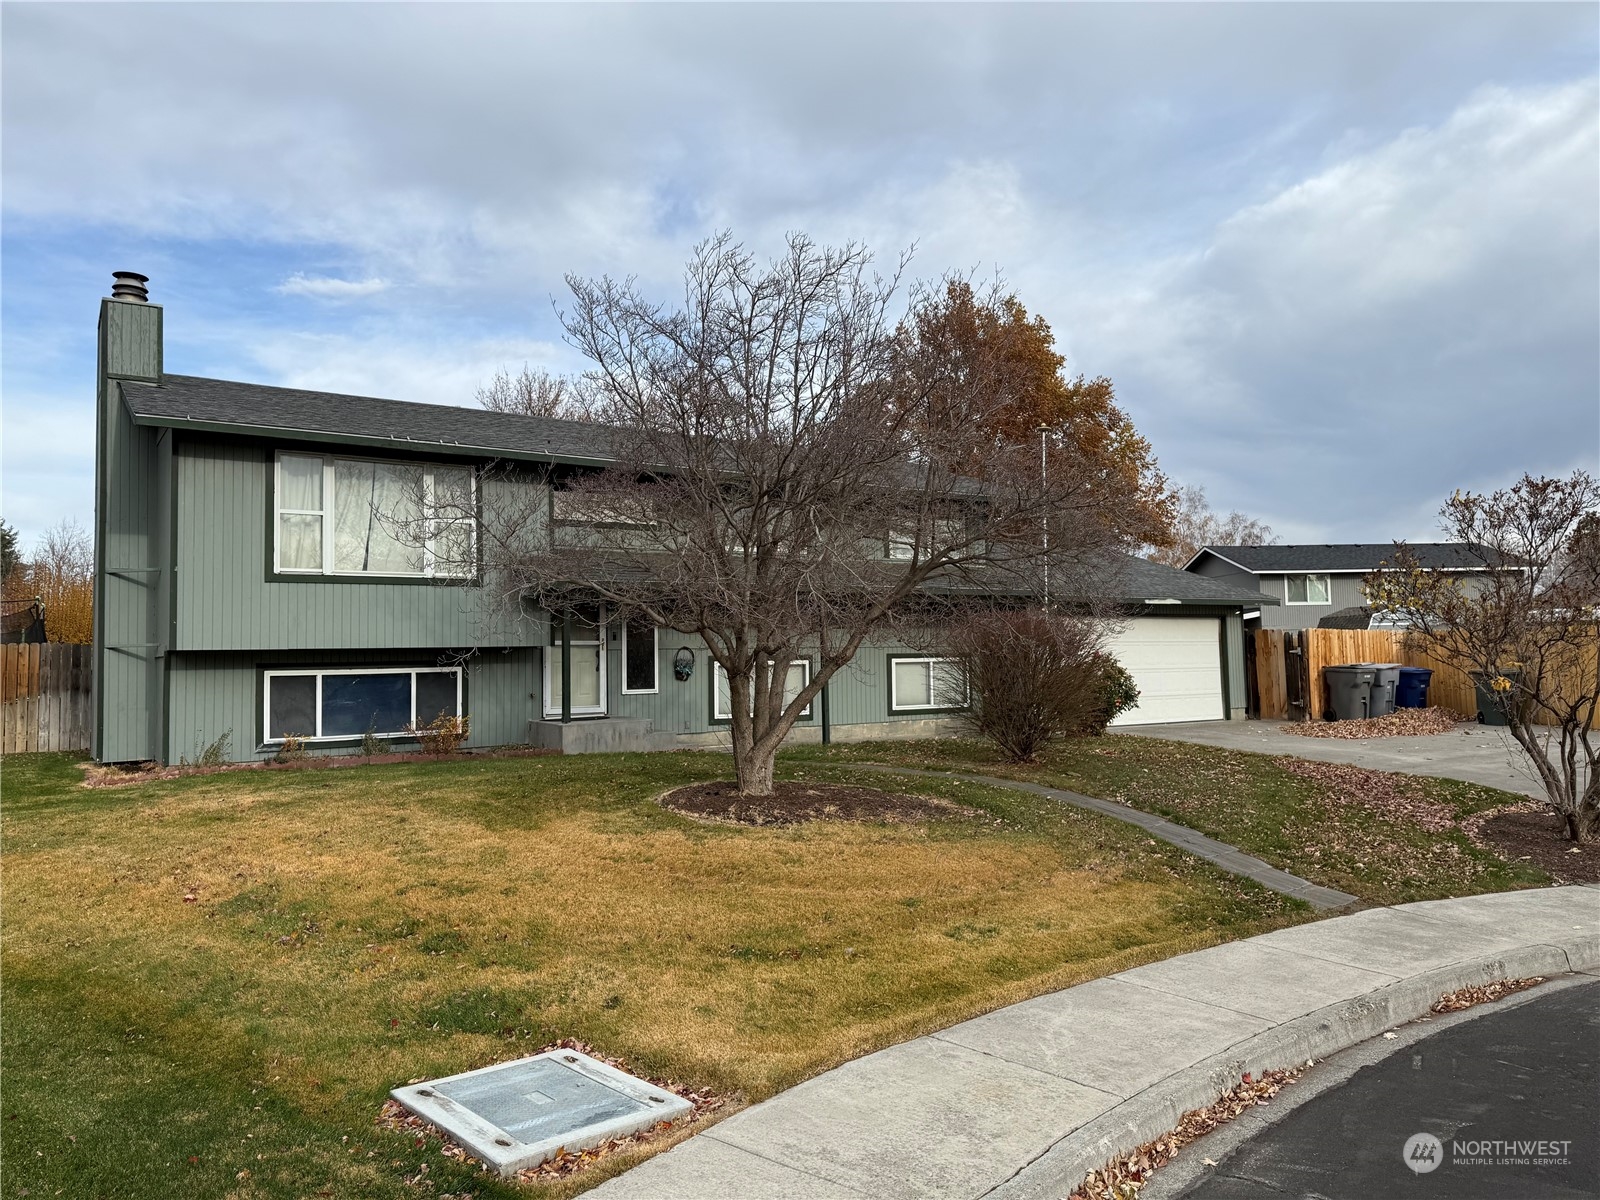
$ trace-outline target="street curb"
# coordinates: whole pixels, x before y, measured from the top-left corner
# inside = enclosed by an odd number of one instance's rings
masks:
[[[1072,1191],[1091,1171],[1176,1127],[1185,1112],[1210,1104],[1248,1072],[1254,1074],[1303,1064],[1309,1059],[1322,1059],[1428,1013],[1439,996],[1462,988],[1505,979],[1584,972],[1600,967],[1600,935],[1584,935],[1553,944],[1533,945],[1428,970],[1353,999],[1333,1004],[1255,1035],[1150,1086],[1061,1139],[1005,1181],[982,1194],[986,1200],[1058,1200]]]

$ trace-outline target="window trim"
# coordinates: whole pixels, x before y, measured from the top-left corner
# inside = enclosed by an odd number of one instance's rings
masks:
[[[1284,574],[1284,584],[1285,604],[1297,606],[1327,606],[1332,604],[1331,577],[1325,572],[1293,572]],[[1309,581],[1314,578],[1321,579],[1324,584],[1324,591],[1327,598],[1322,600],[1308,599],[1297,601],[1290,597],[1289,581],[1296,578],[1307,581],[1306,593],[1309,597]]]
[[[375,665],[342,667],[272,667],[262,669],[260,690],[262,746],[282,745],[286,737],[271,735],[271,681],[277,677],[315,677],[315,705],[317,733],[302,736],[307,744],[331,744],[348,743],[360,740],[366,733],[322,735],[323,676],[331,675],[408,674],[412,676],[410,724],[416,724],[416,675],[420,673],[449,673],[456,677],[456,717],[466,717],[464,672],[461,667],[425,666],[394,666]],[[390,732],[374,732],[374,737],[391,740],[416,740],[413,732],[403,730]]]
[[[717,684],[719,676],[726,678],[726,673],[721,664],[711,659],[712,668],[709,673],[710,693],[710,724],[715,725],[728,725],[732,722],[730,697],[730,712],[726,715],[719,714],[718,699],[719,690]],[[814,666],[811,658],[807,656],[792,659],[789,664],[790,668],[799,665],[805,666],[806,674],[802,688],[810,684],[814,674]],[[816,707],[816,696],[796,718],[797,722],[811,721]],[[773,660],[768,660],[770,666]]]
[[[652,648],[651,660],[652,664],[652,685],[647,688],[633,688],[629,686],[628,668],[629,664],[629,629],[635,622],[625,619],[621,624],[621,647],[622,683],[621,694],[626,695],[654,695],[660,692],[661,671],[660,666],[660,629],[653,624],[649,625]]]
[[[886,655],[886,671],[888,678],[889,714],[912,713],[936,714],[965,712],[970,709],[970,683],[963,668],[962,673],[964,687],[965,703],[958,706],[943,704],[932,698],[932,673],[930,669],[930,703],[926,705],[903,705],[898,702],[895,666],[902,662],[939,663],[955,663],[960,669],[960,659],[950,656],[891,652]]]
[[[477,582],[481,565],[479,561],[481,507],[478,470],[470,463],[326,453],[289,448],[273,450],[271,493],[267,516],[271,526],[270,577],[297,581],[322,579],[427,582],[437,580],[468,584]],[[334,539],[332,529],[335,465],[337,461],[418,467],[422,470],[425,503],[432,503],[435,468],[466,470],[469,480],[471,517],[450,519],[470,526],[472,568],[460,574],[435,573],[434,537],[430,536],[421,548],[423,557],[422,572],[341,571],[333,569]],[[285,515],[318,516],[322,525],[322,565],[319,569],[287,568],[281,565],[281,517]],[[282,461],[285,456],[321,460],[323,472],[321,510],[283,509]]]

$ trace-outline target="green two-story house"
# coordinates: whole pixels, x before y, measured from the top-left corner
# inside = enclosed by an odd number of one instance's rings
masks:
[[[356,752],[376,738],[401,749],[415,744],[409,731],[442,715],[469,718],[469,747],[531,745],[559,749],[658,749],[726,742],[727,689],[697,638],[613,620],[594,605],[569,624],[520,604],[488,603],[475,572],[461,567],[480,533],[470,518],[435,522],[424,539],[406,538],[376,514],[430,495],[493,504],[493,489],[521,489],[515,501],[562,516],[550,500],[565,479],[608,462],[606,430],[590,424],[168,374],[163,357],[163,308],[149,302],[145,276],[121,272],[100,309],[96,481],[95,759],[175,763],[221,741],[230,760],[273,757],[290,737],[314,753]],[[1140,685],[1141,701],[1125,724],[1243,716],[1242,614],[1260,595],[1134,559],[1118,572],[1128,614],[1113,647]],[[805,739],[926,736],[950,731],[945,661],[901,644],[870,646],[828,684],[794,736]],[[812,667],[804,658],[789,668],[798,684]]]

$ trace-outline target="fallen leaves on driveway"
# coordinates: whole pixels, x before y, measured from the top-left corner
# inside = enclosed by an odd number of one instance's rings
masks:
[[[1457,730],[1466,719],[1451,710],[1439,707],[1420,709],[1401,709],[1381,717],[1354,720],[1293,722],[1279,726],[1283,733],[1306,737],[1345,739],[1362,739],[1407,736],[1424,736],[1448,733]]]
[[[1292,758],[1281,758],[1276,761],[1284,770],[1322,785],[1326,797],[1336,804],[1355,805],[1400,822],[1411,823],[1429,832],[1441,832],[1455,827],[1455,814],[1449,806],[1426,799],[1421,784],[1403,775],[1344,764],[1316,762]]]
[[[1177,1126],[1167,1134],[1109,1162],[1097,1171],[1090,1172],[1068,1200],[1133,1200],[1155,1170],[1177,1157],[1180,1149],[1255,1106],[1264,1105],[1284,1087],[1300,1076],[1313,1063],[1309,1061],[1302,1066],[1266,1072],[1257,1077],[1245,1073],[1239,1083],[1208,1106],[1186,1112]]]

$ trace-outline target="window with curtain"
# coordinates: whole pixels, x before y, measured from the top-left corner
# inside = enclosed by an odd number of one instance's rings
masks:
[[[469,577],[476,573],[475,477],[470,466],[392,462],[285,453],[277,458],[277,527],[276,570],[285,573],[357,575]]]
[[[1331,591],[1329,575],[1324,574],[1307,574],[1286,576],[1287,602],[1291,604],[1329,604]]]
[[[714,684],[715,690],[713,720],[731,720],[731,690],[727,674],[722,665],[714,663]],[[807,658],[790,662],[786,677],[783,697],[785,706],[810,682],[811,664]],[[799,715],[804,718],[812,714],[812,705],[808,704]]]
[[[411,726],[426,726],[441,716],[462,716],[460,668],[370,668],[265,671],[264,686],[265,741],[271,744],[292,736],[308,740],[358,738],[370,732],[379,737],[405,737]]]
[[[961,708],[968,704],[967,684],[959,660],[934,657],[890,657],[891,711]]]

